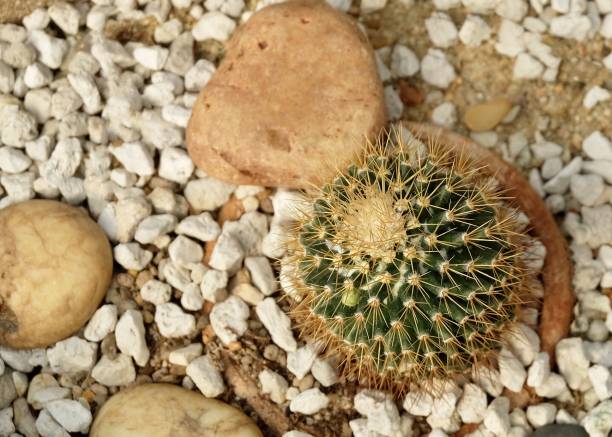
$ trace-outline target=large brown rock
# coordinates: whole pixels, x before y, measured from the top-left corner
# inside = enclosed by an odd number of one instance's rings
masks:
[[[302,187],[330,175],[335,165],[346,165],[363,144],[365,136],[374,138],[387,121],[382,88],[372,51],[365,37],[351,18],[333,9],[323,2],[299,0],[267,7],[256,13],[237,31],[227,45],[225,59],[196,100],[187,131],[187,144],[193,161],[208,174],[235,184],[255,184],[271,186]]]

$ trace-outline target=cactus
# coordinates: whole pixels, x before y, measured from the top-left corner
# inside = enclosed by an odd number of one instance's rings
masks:
[[[341,354],[345,371],[370,385],[404,392],[412,384],[451,378],[470,371],[475,364],[489,363],[501,347],[525,299],[527,275],[523,266],[526,237],[520,230],[516,214],[490,177],[485,177],[475,163],[433,145],[426,146],[412,137],[368,146],[364,154],[344,171],[339,171],[332,181],[310,193],[308,203],[291,233],[288,279],[295,291],[296,304],[292,310],[304,336],[325,342],[328,350]]]

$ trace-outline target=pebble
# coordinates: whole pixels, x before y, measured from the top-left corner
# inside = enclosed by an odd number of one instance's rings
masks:
[[[70,398],[72,393],[70,389],[65,387],[60,387],[59,384],[53,376],[49,374],[42,373],[34,376],[30,382],[27,394],[27,403],[37,410],[44,408],[45,404],[53,400],[64,399]]]
[[[0,139],[6,146],[22,147],[26,141],[33,140],[37,135],[37,123],[35,118],[27,112],[21,110],[15,106],[0,107]]]
[[[145,283],[142,287],[140,291],[141,297],[146,301],[153,303],[154,305],[158,305],[166,303],[170,301],[172,291],[170,286],[163,282],[153,279],[151,279]]]
[[[503,18],[519,22],[524,18],[528,11],[528,5],[526,1],[522,0],[500,0],[497,4],[495,9],[495,13]]]
[[[600,365],[595,365],[590,367],[588,371],[588,375],[595,392],[600,400],[604,401],[612,397],[612,375],[610,371],[607,367]]]
[[[72,35],[76,35],[79,27],[80,15],[76,8],[70,4],[63,2],[60,2],[53,4],[49,7],[48,12],[50,18],[65,34]]]
[[[18,397],[16,389],[13,380],[12,376],[9,374],[5,374],[0,376],[0,410],[9,407],[14,400]]]
[[[10,436],[14,433],[16,429],[13,420],[13,409],[10,407],[0,410],[0,435]]]
[[[250,313],[249,308],[239,296],[231,296],[224,301],[216,303],[213,308],[210,314],[210,321],[212,328],[223,344],[227,345],[238,340],[248,328],[247,322]]]
[[[600,131],[594,131],[582,141],[582,150],[588,157],[594,160],[605,160],[612,161],[612,142]]]
[[[199,92],[208,82],[216,70],[215,64],[205,59],[199,59],[185,74],[185,87],[187,91]]]
[[[125,169],[140,176],[149,176],[155,174],[155,164],[151,153],[147,147],[140,142],[125,142],[120,145],[121,146],[109,148],[110,153],[118,160]]]
[[[472,380],[482,388],[490,395],[497,398],[502,392],[504,387],[501,381],[500,372],[493,368],[488,368],[481,366],[472,368]]]
[[[536,387],[536,395],[547,398],[555,398],[568,391],[567,385],[564,378],[559,375],[555,373],[551,373],[540,385]]]
[[[47,355],[45,349],[31,349],[23,350],[11,349],[0,345],[0,356],[6,365],[18,371],[25,373],[29,373],[37,366],[47,366]]]
[[[169,50],[159,46],[144,46],[135,48],[132,54],[135,60],[144,67],[151,70],[161,70],[168,58]]]
[[[456,108],[454,104],[450,102],[444,102],[436,107],[432,112],[432,116],[431,117],[433,122],[438,125],[449,128],[453,127],[457,120]]]
[[[393,85],[388,85],[384,87],[383,93],[387,110],[388,115],[391,120],[396,120],[400,118],[403,112],[404,105],[398,93]]]
[[[230,196],[235,189],[235,186],[210,177],[195,179],[188,182],[184,190],[184,194],[189,204],[196,212],[209,211],[213,211],[217,209],[227,202]]]
[[[462,0],[462,4],[471,12],[486,15],[492,13],[495,9],[497,5],[498,1],[496,0]]]
[[[273,294],[277,288],[277,282],[273,271],[269,261],[266,257],[260,256],[251,256],[245,258],[244,263],[250,274],[253,284],[266,296]]]
[[[267,369],[264,369],[259,373],[258,378],[261,385],[263,394],[269,394],[271,400],[278,404],[282,404],[285,400],[288,387],[288,383],[282,376],[275,372]]]
[[[549,355],[545,352],[540,352],[535,359],[531,365],[528,371],[527,381],[527,385],[533,387],[537,387],[541,386],[544,382],[550,375],[550,362]]]
[[[362,1],[360,6],[360,10],[362,14],[368,14],[379,10],[384,8],[387,3],[387,0],[366,0]]]
[[[203,347],[202,343],[193,343],[189,345],[175,350],[170,352],[168,358],[169,362],[175,365],[184,366],[188,366],[193,360],[202,355]]]
[[[74,336],[58,342],[51,348],[47,352],[47,357],[52,371],[61,374],[69,374],[81,372],[87,372],[92,369],[95,363],[97,350],[97,344],[89,342],[80,338]]]
[[[482,103],[470,106],[465,113],[464,118],[464,123],[473,131],[477,132],[488,131],[496,127],[504,118],[512,108],[512,103],[506,98],[500,97]]]
[[[177,219],[175,215],[169,214],[159,214],[150,216],[141,221],[138,225],[135,232],[134,239],[142,244],[153,244],[162,236],[174,231],[177,224]]]
[[[172,241],[168,247],[168,254],[174,263],[179,266],[186,266],[195,263],[200,263],[204,255],[204,251],[200,244],[182,235],[179,235]]]
[[[228,272],[211,269],[205,272],[200,285],[202,296],[207,300],[214,303],[224,300],[227,297],[226,288],[228,281]]]
[[[298,379],[302,379],[307,375],[311,368],[317,355],[318,349],[318,344],[308,344],[308,345],[301,347],[294,351],[289,351],[287,354],[287,369],[293,373]]]
[[[492,30],[488,24],[480,17],[476,15],[468,15],[465,20],[459,31],[458,36],[461,42],[467,46],[472,47],[477,47],[490,38]]]
[[[63,399],[50,402],[46,405],[46,409],[57,422],[68,432],[83,433],[87,432],[92,421],[92,415],[89,409],[79,402],[74,400]]]
[[[503,19],[498,32],[498,41],[495,45],[495,50],[499,53],[511,57],[515,57],[525,51],[524,31],[523,27],[513,21],[509,20]]]
[[[570,14],[553,17],[550,22],[549,32],[553,35],[563,38],[572,39],[582,41],[587,37],[592,25],[590,20],[586,15]]]
[[[604,181],[601,176],[594,174],[583,175],[575,174],[570,177],[570,190],[575,199],[577,199],[582,205],[591,206],[595,204],[603,192],[605,187]]]
[[[159,24],[155,29],[154,34],[154,39],[156,43],[163,44],[168,44],[172,43],[175,39],[179,37],[183,29],[183,25],[181,21],[175,18]]]
[[[419,59],[413,51],[406,46],[397,43],[393,48],[391,55],[391,72],[394,77],[410,77],[414,75],[419,71],[420,65]]]
[[[583,100],[583,106],[588,109],[591,109],[597,105],[598,103],[606,101],[610,99],[610,92],[607,90],[599,86],[594,86],[588,90],[585,94]]]
[[[316,358],[310,370],[313,376],[321,385],[325,387],[329,387],[339,382],[340,381],[336,367],[332,364],[331,360]]]
[[[30,14],[25,16],[23,19],[23,24],[25,28],[29,30],[43,29],[49,24],[50,20],[47,9],[43,8],[38,8],[33,10]]]
[[[544,67],[539,61],[529,54],[525,53],[519,53],[516,58],[513,70],[513,77],[516,79],[536,79],[541,76],[544,71]]]
[[[38,52],[40,62],[41,62],[51,69],[58,69],[60,66],[68,50],[68,45],[65,40],[53,37],[42,30],[32,30],[29,36],[29,40]]]
[[[421,76],[427,83],[440,88],[447,88],[456,77],[454,67],[449,62],[445,53],[440,50],[430,48],[421,62]]]
[[[31,64],[26,67],[25,72],[23,78],[25,84],[28,88],[33,89],[43,87],[49,84],[53,79],[53,74],[49,68],[41,63],[36,62]],[[5,92],[9,93],[11,91],[5,89]]]
[[[483,422],[486,428],[498,436],[507,435],[511,427],[509,414],[510,402],[508,398],[502,396],[494,399],[488,406]]]
[[[125,311],[117,323],[115,330],[115,336],[118,349],[125,354],[132,357],[138,366],[143,367],[147,364],[150,354],[145,338],[145,330],[142,312],[130,309]]]
[[[428,416],[431,414],[433,406],[433,398],[429,393],[425,392],[408,392],[403,402],[403,409],[412,415],[417,416]]]
[[[500,374],[500,380],[503,385],[512,391],[516,392],[520,392],[526,379],[527,375],[522,363],[507,349],[503,348],[499,354],[498,359]]]
[[[194,170],[194,164],[185,150],[177,147],[167,147],[162,150],[158,170],[159,176],[171,181],[181,184],[185,184],[189,179]]]
[[[487,409],[487,394],[477,385],[469,383],[463,386],[463,394],[457,405],[457,411],[459,415],[464,423],[480,423],[484,418],[485,413]]]
[[[582,161],[581,157],[576,157],[565,166],[558,174],[544,184],[543,188],[546,193],[553,194],[564,194],[567,190],[570,184],[571,178],[574,175],[579,173],[582,167]]]
[[[261,302],[256,307],[256,313],[258,317],[270,334],[273,342],[287,352],[293,352],[297,350],[297,344],[291,331],[291,321],[287,315],[282,311],[273,298],[268,297]]]
[[[559,341],[556,347],[556,358],[560,373],[562,374],[570,388],[577,390],[588,376],[589,362],[585,354],[582,338],[566,338]]]
[[[221,229],[219,225],[207,211],[196,216],[190,216],[183,219],[176,227],[176,233],[197,239],[204,242],[213,241],[218,237],[221,232]]]
[[[0,170],[9,173],[21,173],[27,170],[32,163],[31,159],[20,150],[12,147],[0,147]]]
[[[127,270],[132,270],[139,271],[144,269],[149,264],[153,257],[153,253],[150,251],[142,249],[138,243],[128,243],[124,244],[119,244],[113,248],[113,252],[114,258],[121,266]]]
[[[83,334],[86,339],[92,342],[100,342],[109,334],[114,331],[117,321],[118,312],[116,305],[110,304],[100,306],[91,318],[86,326]]]
[[[37,434],[35,424],[35,420],[30,411],[28,404],[24,398],[18,398],[13,404],[14,421],[13,421],[19,434],[19,435],[30,436],[36,436]],[[54,402],[60,402],[59,400]]]
[[[545,160],[541,168],[542,177],[547,180],[553,177],[562,169],[563,165],[562,160],[558,157],[552,157]]]
[[[581,423],[589,434],[589,437],[607,437],[612,429],[612,400],[608,400],[601,403],[589,411],[586,416],[582,419]]]
[[[554,404],[548,403],[541,403],[537,405],[532,405],[527,408],[526,413],[528,419],[530,424],[535,428],[537,428],[553,423],[555,419],[557,408]]]
[[[214,365],[208,356],[209,355],[203,355],[190,362],[186,369],[186,374],[192,379],[196,386],[202,393],[204,396],[213,398],[218,396],[225,391],[225,385],[221,374]]]
[[[214,39],[223,42],[228,40],[236,27],[236,23],[230,18],[224,14],[218,11],[212,11],[204,14],[193,27],[192,34],[196,41],[202,41],[210,39]]]
[[[458,38],[458,33],[457,28],[448,14],[441,12],[434,12],[430,17],[425,20],[425,26],[429,35],[429,37],[435,46],[443,48],[447,48],[453,46],[456,42]]]
[[[367,416],[368,420],[367,427],[370,432],[377,432],[386,436],[398,435],[400,430],[400,418],[398,410],[392,398],[389,394],[376,390],[361,390],[354,398],[354,408],[362,415]]]
[[[243,247],[238,240],[228,233],[223,231],[217,240],[210,258],[209,265],[213,268],[231,273],[235,273],[241,265],[245,254]]]
[[[185,313],[178,305],[169,302],[157,305],[155,313],[155,322],[160,332],[164,337],[171,338],[187,336],[193,333],[196,328],[195,319],[193,315]]]
[[[329,403],[328,397],[317,388],[312,388],[302,392],[292,399],[289,407],[290,411],[307,415],[311,415],[316,413],[322,409],[326,408]]]
[[[35,423],[36,429],[42,437],[68,437],[70,436],[53,418],[47,410],[42,410],[38,416]]]
[[[136,377],[136,372],[131,357],[125,354],[119,354],[113,359],[106,355],[103,355],[91,372],[91,377],[101,384],[111,387],[114,386],[125,386],[135,381]]]

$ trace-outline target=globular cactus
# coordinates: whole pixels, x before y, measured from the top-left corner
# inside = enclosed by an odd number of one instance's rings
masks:
[[[510,207],[490,177],[486,177],[474,163],[412,138],[407,141],[402,140],[370,146],[359,160],[311,195],[289,243],[291,270],[288,279],[295,290],[296,304],[293,311],[304,336],[325,342],[328,349],[341,355],[345,370],[373,386],[402,391],[412,384],[450,378],[470,370],[473,365],[489,361],[501,347],[525,297],[527,276],[523,267],[526,236],[521,233],[515,210]]]

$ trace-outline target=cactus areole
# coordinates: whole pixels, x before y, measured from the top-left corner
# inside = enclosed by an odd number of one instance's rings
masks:
[[[295,289],[297,303],[292,311],[306,337],[324,342],[328,349],[341,355],[345,371],[371,386],[403,391],[412,384],[450,378],[470,370],[474,365],[491,362],[517,317],[519,308],[525,299],[527,276],[523,267],[526,237],[520,230],[517,215],[491,178],[484,176],[475,163],[410,138],[367,147],[361,158],[311,195],[289,242],[291,271],[288,278]]]

